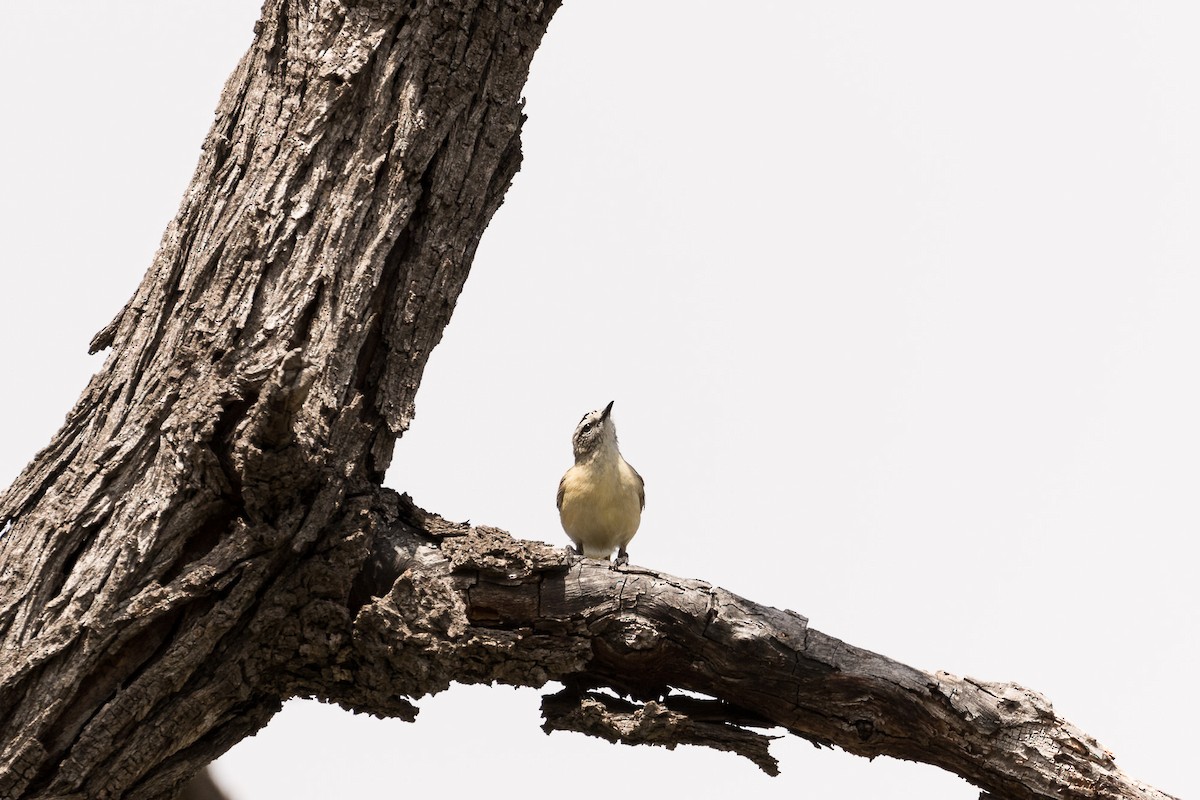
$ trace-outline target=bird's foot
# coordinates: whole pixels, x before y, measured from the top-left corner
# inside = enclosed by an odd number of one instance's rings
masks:
[[[618,553],[617,557],[612,566],[613,569],[626,566],[629,560],[629,556],[623,547]]]

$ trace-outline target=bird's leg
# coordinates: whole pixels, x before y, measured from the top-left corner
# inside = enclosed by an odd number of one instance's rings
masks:
[[[625,546],[620,546],[617,557],[613,565],[614,567],[621,567],[627,565],[629,560],[629,557],[627,552]]]

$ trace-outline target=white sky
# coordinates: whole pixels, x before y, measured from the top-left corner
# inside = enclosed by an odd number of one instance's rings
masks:
[[[552,500],[579,415],[613,399],[624,453],[646,478],[648,504],[632,560],[807,614],[814,628],[921,668],[1022,683],[1049,696],[1059,712],[1098,738],[1133,776],[1182,797],[1200,795],[1193,760],[1198,599],[1191,543],[1200,527],[1199,373],[1200,5],[1182,2],[749,2],[566,2],[536,59],[529,84],[524,167],[482,244],[459,307],[423,381],[414,427],[399,444],[390,483],[446,517],[499,525],[522,537],[564,543]],[[5,485],[52,434],[101,358],[86,357],[87,342],[134,290],[189,179],[222,84],[249,42],[258,7],[251,0],[64,2],[0,4],[0,65],[6,78],[5,124],[0,131],[0,408],[5,422],[0,477]],[[217,763],[219,777],[236,798],[399,797],[449,779],[462,794],[547,780],[581,800],[664,789],[698,796],[975,798],[975,789],[934,768],[817,750],[795,739],[775,744],[785,774],[770,780],[742,759],[707,751],[628,748],[538,728],[537,692],[459,686],[426,701],[415,726],[299,701]]]

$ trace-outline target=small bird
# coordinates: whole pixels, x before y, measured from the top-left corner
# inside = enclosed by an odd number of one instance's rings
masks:
[[[609,560],[614,549],[618,549],[617,566],[628,562],[627,546],[637,532],[645,502],[644,481],[637,471],[624,460],[619,451],[615,426],[611,417],[612,401],[607,406],[584,415],[574,432],[572,439],[575,463],[562,477],[557,491],[557,503],[563,528],[579,553],[587,557]]]

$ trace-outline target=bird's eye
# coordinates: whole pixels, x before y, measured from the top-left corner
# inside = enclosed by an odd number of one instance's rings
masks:
[[[582,426],[582,433],[586,433],[590,431],[593,425],[593,423],[589,421]]]

